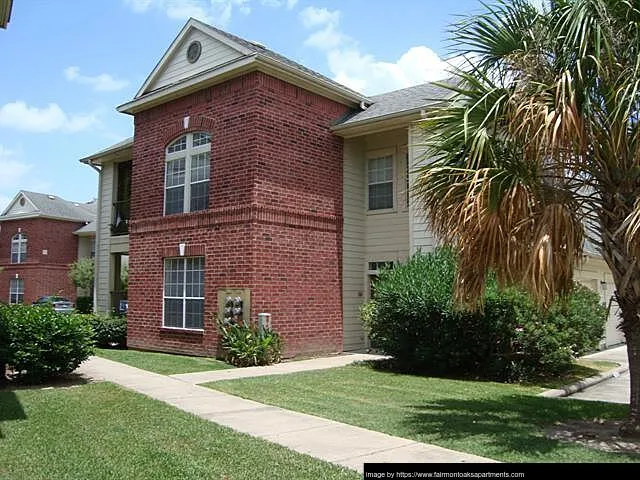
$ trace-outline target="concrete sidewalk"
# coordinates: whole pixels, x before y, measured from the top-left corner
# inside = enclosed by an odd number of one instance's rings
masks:
[[[584,357],[593,360],[600,360],[616,362],[620,364],[619,368],[614,370],[612,375],[604,375],[602,381],[597,382],[593,382],[590,386],[570,395],[569,398],[582,400],[601,401],[616,403],[628,404],[630,397],[630,380],[628,368],[628,359],[626,345],[595,353]]]
[[[344,366],[358,361],[377,360],[389,358],[385,356],[366,354],[343,354],[333,356],[286,362],[267,366],[259,366],[242,368],[171,375],[171,377],[177,379],[193,384],[200,384],[213,381],[228,380],[271,375],[276,375],[332,368]]]
[[[93,357],[79,367],[78,372],[91,379],[109,381],[161,401],[198,416],[233,429],[286,447],[304,454],[362,472],[364,463],[376,462],[437,463],[476,463],[495,462],[493,460],[377,432],[236,397],[192,384],[193,378],[189,382],[150,372],[98,357]],[[292,365],[297,362],[282,365]]]
[[[584,359],[606,361],[618,363],[618,367],[602,373],[556,389],[551,389],[541,393],[540,396],[555,398],[561,397],[584,400],[603,401],[617,403],[628,403],[630,396],[630,384],[629,369],[626,344],[585,356]]]

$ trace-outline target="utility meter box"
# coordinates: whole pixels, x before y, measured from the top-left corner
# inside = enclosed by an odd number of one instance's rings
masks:
[[[225,324],[242,324],[249,325],[250,319],[250,289],[223,288],[218,290],[217,294],[218,308],[218,319]]]

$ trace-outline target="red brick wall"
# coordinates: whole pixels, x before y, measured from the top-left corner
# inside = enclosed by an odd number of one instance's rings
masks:
[[[217,289],[222,288],[251,288],[251,319],[261,312],[272,313],[273,327],[284,336],[287,354],[340,351],[342,341],[341,284],[342,141],[329,132],[329,124],[347,111],[344,106],[256,71],[136,115],[132,185],[132,218],[130,234],[129,321],[128,343],[131,347],[198,354],[214,355],[217,341],[213,316],[217,310]],[[164,153],[167,144],[183,132],[206,130],[212,135],[212,155],[209,211],[163,217]],[[205,328],[203,334],[178,332],[162,328],[162,287],[163,257],[176,256],[180,242],[187,243],[187,255],[205,254]],[[184,131],[182,119],[190,116],[190,127]]]
[[[24,299],[25,303],[30,303],[41,295],[56,294],[61,294],[75,301],[76,295],[76,289],[67,277],[68,265],[77,259],[78,243],[78,237],[72,233],[83,225],[82,223],[41,218],[30,218],[32,219],[12,220],[0,222],[0,266],[2,270],[0,274],[0,300],[9,302],[9,288],[10,278],[14,278],[17,273],[24,281],[25,295]],[[23,264],[10,264],[11,239],[18,231],[19,227],[28,238],[27,249],[27,262]],[[47,250],[47,254],[43,255],[43,250]]]

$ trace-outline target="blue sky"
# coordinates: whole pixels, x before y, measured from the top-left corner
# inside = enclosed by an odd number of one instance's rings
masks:
[[[440,60],[448,55],[446,44],[447,28],[457,15],[477,11],[480,7],[478,0],[325,0],[15,0],[11,20],[6,30],[0,30],[0,51],[4,61],[0,81],[0,210],[22,189],[54,194],[73,201],[87,201],[97,196],[97,173],[77,160],[133,134],[132,117],[116,112],[115,107],[131,99],[189,17],[193,16],[247,39],[261,42],[271,49],[366,94],[374,94],[441,78],[446,64]]]

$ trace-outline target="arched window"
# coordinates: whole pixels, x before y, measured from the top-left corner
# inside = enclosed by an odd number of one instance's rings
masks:
[[[26,262],[27,258],[27,236],[23,233],[18,233],[12,237],[11,246],[11,263],[15,264],[18,263],[22,263]]]
[[[204,132],[196,132],[183,135],[169,144],[166,150],[165,183],[165,215],[203,210],[208,209],[211,144],[211,136]]]

